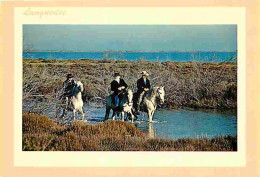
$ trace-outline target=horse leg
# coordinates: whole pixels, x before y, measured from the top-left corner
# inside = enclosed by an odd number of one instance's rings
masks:
[[[104,121],[108,120],[110,112],[110,109],[108,108],[106,108],[106,112]]]
[[[133,124],[134,120],[134,116],[132,112],[132,110],[130,114],[131,118],[131,121]]]
[[[126,113],[122,112],[121,113],[121,118],[123,122],[124,120],[124,114]]]
[[[127,115],[128,115],[128,120],[131,119],[132,124],[134,121],[134,115],[132,109],[131,109]]]
[[[131,112],[134,117],[134,120],[137,120],[138,116],[137,116],[135,111],[133,109],[132,107]]]
[[[56,104],[56,119],[59,120],[60,116],[59,117],[60,110],[57,106]]]
[[[80,112],[82,116],[82,121],[86,120],[85,119],[83,109],[81,107]]]
[[[112,120],[116,120],[115,119],[116,114],[115,111],[113,111]]]
[[[66,108],[62,108],[62,113],[61,118],[65,118],[64,117],[67,113]]]
[[[73,121],[75,121],[75,117],[76,111],[77,110],[73,109]]]
[[[155,112],[156,111],[153,111],[151,112],[152,118],[153,116]]]
[[[148,110],[148,114],[149,122],[152,122],[152,111],[150,110]]]

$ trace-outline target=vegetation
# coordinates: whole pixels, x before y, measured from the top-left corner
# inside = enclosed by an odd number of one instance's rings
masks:
[[[70,126],[59,125],[45,116],[31,113],[23,113],[23,150],[26,151],[237,151],[237,136],[232,136],[216,137],[212,139],[209,139],[205,137],[190,139],[192,138],[185,138],[174,140],[155,138],[148,138],[148,136],[133,125],[122,121],[109,121],[95,125],[85,125],[79,122],[75,122]]]
[[[42,104],[46,104],[46,109],[50,107],[50,103],[54,103],[59,93],[62,83],[65,79],[66,74],[70,72],[75,76],[75,79],[80,80],[84,85],[83,99],[87,102],[93,100],[99,99],[100,102],[105,102],[105,98],[110,92],[110,84],[114,72],[120,72],[131,89],[136,90],[136,82],[139,77],[142,70],[146,70],[150,74],[149,78],[151,81],[152,85],[164,85],[166,91],[164,108],[181,108],[185,107],[194,108],[235,109],[237,106],[237,62],[208,63],[198,62],[150,62],[145,60],[133,61],[115,60],[111,59],[97,60],[82,59],[80,60],[50,60],[38,59],[34,60],[28,59],[23,59],[23,101],[38,101]],[[35,112],[42,113],[36,110],[38,106],[34,106]]]

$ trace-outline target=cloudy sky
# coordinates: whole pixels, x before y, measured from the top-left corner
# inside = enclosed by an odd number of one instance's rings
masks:
[[[237,50],[237,25],[23,25],[23,46],[24,50],[29,49],[45,51],[43,50],[82,51],[102,51],[106,50],[125,51],[204,51],[232,51]]]

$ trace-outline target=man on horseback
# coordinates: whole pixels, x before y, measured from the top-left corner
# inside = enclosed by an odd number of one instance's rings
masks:
[[[64,99],[68,100],[67,99],[72,96],[72,92],[73,88],[75,85],[76,84],[74,79],[73,78],[72,74],[68,73],[70,74],[67,74],[67,78],[63,83],[62,93],[61,97],[62,101]]]
[[[116,108],[117,107],[119,106],[121,101],[123,97],[123,92],[124,94],[125,90],[128,86],[123,79],[120,78],[120,74],[118,73],[114,73],[114,79],[111,83],[111,89],[114,93],[112,95],[112,101]]]
[[[137,92],[138,96],[137,105],[137,114],[141,114],[139,113],[140,109],[140,106],[143,99],[146,95],[148,91],[149,91],[151,86],[150,83],[150,82],[147,77],[150,75],[145,71],[143,71],[141,72],[142,76],[141,78],[137,80],[137,88],[138,88]]]

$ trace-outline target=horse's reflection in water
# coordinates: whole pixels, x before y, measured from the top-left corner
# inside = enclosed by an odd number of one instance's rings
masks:
[[[155,131],[153,123],[149,123],[144,125],[136,124],[134,125],[138,128],[139,128],[146,133],[147,133],[148,138],[155,138],[156,136],[156,131]]]
[[[156,136],[154,127],[152,123],[149,123],[148,130],[148,137],[151,138],[155,138]]]

